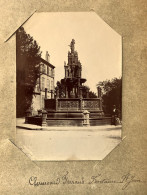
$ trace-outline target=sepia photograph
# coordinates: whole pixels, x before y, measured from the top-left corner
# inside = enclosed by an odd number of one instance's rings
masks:
[[[104,1],[100,0],[96,1],[45,0],[17,1],[8,1],[0,0],[1,20],[0,46],[1,66],[0,70],[1,102],[0,107],[1,111],[0,120],[1,137],[0,142],[0,194],[36,194],[91,195],[136,194],[147,195],[146,162],[146,103],[146,28],[146,0],[121,1],[115,0]]]
[[[36,161],[100,160],[103,160],[122,140],[122,37],[114,30],[94,12],[46,12],[38,13],[36,12],[27,22],[16,31],[16,144],[31,160]]]

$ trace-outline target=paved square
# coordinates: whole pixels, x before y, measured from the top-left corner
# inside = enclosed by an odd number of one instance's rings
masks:
[[[38,130],[32,130],[20,128],[20,124],[18,129],[17,127],[16,138],[16,142],[17,146],[33,160],[37,160],[41,161],[50,160],[54,161],[61,160],[101,160],[115,148],[121,141],[121,126],[104,125],[102,126],[80,127],[47,127],[40,130],[38,125]]]

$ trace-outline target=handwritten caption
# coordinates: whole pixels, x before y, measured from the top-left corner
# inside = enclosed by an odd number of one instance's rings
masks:
[[[136,176],[129,173],[126,174],[122,176],[121,177],[119,180],[115,180],[110,178],[105,178],[100,174],[94,175],[96,176],[92,176],[88,179],[83,178],[85,177],[81,177],[80,179],[76,180],[72,179],[68,171],[60,177],[58,177],[49,181],[39,181],[37,177],[35,176],[31,176],[29,179],[29,185],[31,185],[35,187],[39,186],[52,185],[68,185],[72,184],[77,185],[81,185],[88,184],[86,185],[97,184],[121,184],[121,189],[123,190],[127,189],[130,184],[133,183],[143,183],[146,181],[142,181],[136,177]]]

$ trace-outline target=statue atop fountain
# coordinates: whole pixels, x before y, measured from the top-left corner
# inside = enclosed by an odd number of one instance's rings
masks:
[[[72,50],[68,52],[68,64],[64,63],[65,75],[64,79],[61,80],[61,82],[65,87],[65,97],[68,98],[82,98],[80,97],[81,93],[80,90],[82,90],[82,84],[86,82],[86,79],[81,77],[82,75],[82,66],[78,58],[78,54],[76,50],[75,52],[75,41],[73,38],[70,44],[70,49]]]

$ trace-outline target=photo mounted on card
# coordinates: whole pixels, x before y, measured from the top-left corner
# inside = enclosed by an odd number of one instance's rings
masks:
[[[94,12],[44,12],[42,13],[36,13],[22,26],[16,31],[16,111],[17,115],[16,122],[17,127],[16,136],[16,144],[30,159],[35,161],[88,160],[102,160],[121,142],[122,116],[122,37],[106,23]]]

